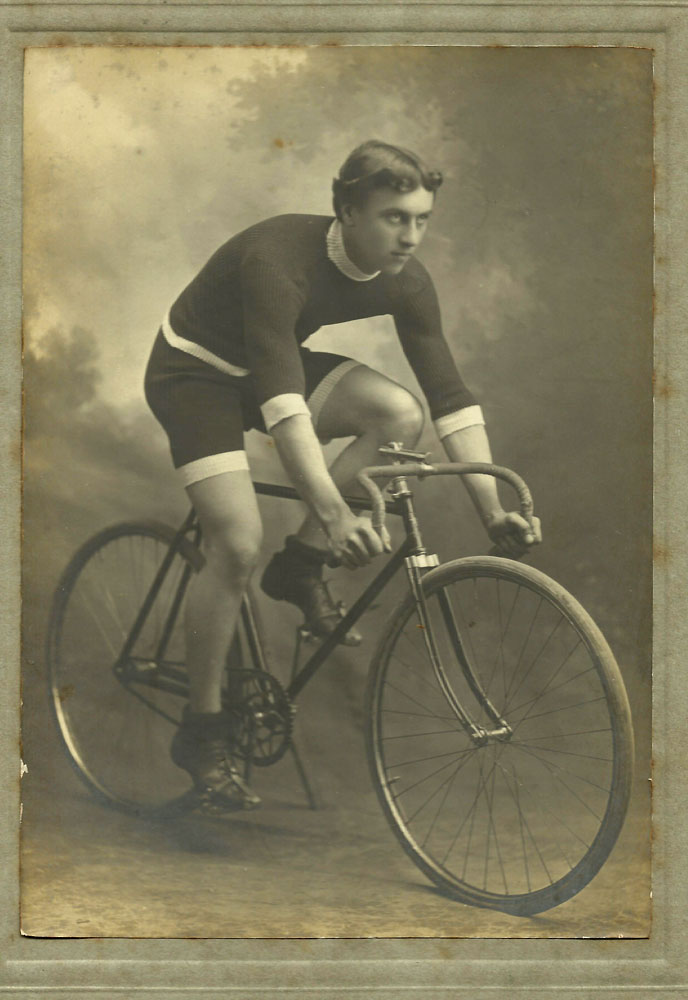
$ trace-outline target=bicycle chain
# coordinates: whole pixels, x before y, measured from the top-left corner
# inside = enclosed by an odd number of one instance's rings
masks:
[[[291,743],[295,706],[278,680],[270,673],[258,670],[229,669],[228,674],[228,707],[233,720],[232,739],[234,750],[238,756],[258,766],[269,766],[283,757]]]

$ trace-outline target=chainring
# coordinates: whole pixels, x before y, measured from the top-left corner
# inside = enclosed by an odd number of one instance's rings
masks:
[[[272,674],[259,670],[228,669],[227,673],[228,681],[227,693],[229,710],[233,719],[232,732],[233,747],[238,756],[258,766],[267,766],[279,761],[290,747],[295,707],[283,687]]]

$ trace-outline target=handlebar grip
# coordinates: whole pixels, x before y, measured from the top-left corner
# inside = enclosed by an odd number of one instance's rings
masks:
[[[385,519],[385,503],[380,489],[368,473],[374,473],[376,467],[369,467],[360,471],[357,476],[357,481],[367,492],[371,501],[372,515],[371,519],[373,527],[379,535],[381,535]]]

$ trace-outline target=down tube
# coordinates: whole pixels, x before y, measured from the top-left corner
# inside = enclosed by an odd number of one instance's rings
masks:
[[[349,610],[337,627],[312,655],[294,678],[287,691],[289,697],[294,698],[305,686],[332,651],[340,642],[346,633],[356,622],[403,564],[404,560],[414,546],[408,538],[391,558]]]

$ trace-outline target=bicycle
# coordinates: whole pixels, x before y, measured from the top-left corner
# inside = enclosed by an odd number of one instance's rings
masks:
[[[463,903],[529,916],[560,904],[585,887],[605,862],[621,830],[629,801],[633,769],[633,735],[629,704],[619,669],[602,634],[587,613],[565,589],[533,567],[493,555],[455,559],[442,565],[424,546],[407,479],[443,475],[489,474],[510,484],[518,494],[522,517],[532,519],[532,500],[526,484],[511,470],[488,464],[429,464],[425,455],[391,445],[381,450],[393,464],[370,467],[358,476],[367,498],[346,498],[353,510],[370,510],[378,532],[387,514],[401,516],[406,537],[334,629],[299,666],[307,631],[299,628],[291,681],[285,688],[268,668],[253,603],[247,596],[230,652],[223,699],[231,716],[234,748],[245,769],[273,764],[291,747],[307,792],[307,779],[291,740],[294,700],[403,564],[410,591],[389,619],[371,660],[366,697],[366,745],[373,783],[387,821],[408,856],[445,894]],[[168,758],[172,727],[178,724],[188,691],[180,623],[185,592],[193,573],[203,565],[198,521],[192,509],[178,530],[157,522],[123,523],[107,528],[83,544],[65,570],[54,598],[48,636],[48,661],[52,708],[66,750],[81,779],[102,799],[134,813],[165,816],[200,805],[187,777]],[[291,487],[255,483],[257,494],[299,500]],[[377,479],[390,481],[390,497],[384,500]],[[157,760],[157,767],[136,771],[139,760]]]

